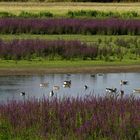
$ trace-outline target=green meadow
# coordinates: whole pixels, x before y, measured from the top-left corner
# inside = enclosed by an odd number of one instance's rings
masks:
[[[140,3],[93,3],[87,2],[89,3],[77,2],[55,2],[51,3],[45,2],[42,3],[38,2],[39,3],[35,2],[14,2],[10,3],[5,2],[1,2],[0,5],[0,11],[4,11],[18,14],[22,11],[30,12],[34,12],[37,13],[43,11],[48,11],[52,13],[57,16],[64,16],[69,11],[86,10],[93,10],[106,11],[123,12],[130,11],[134,11],[140,13]]]
[[[13,67],[22,68],[27,67],[25,68],[36,67],[70,67],[85,67],[97,65],[102,65],[100,66],[107,65],[105,66],[112,65],[132,65],[139,64],[139,56],[135,56],[133,53],[137,51],[140,46],[139,45],[140,39],[139,41],[139,36],[127,35],[85,35],[77,34],[79,35],[71,34],[65,34],[58,35],[54,34],[50,35],[46,34],[45,35],[31,34],[0,34],[0,39],[4,40],[5,42],[14,40],[15,39],[25,40],[28,39],[35,39],[52,40],[50,41],[57,40],[78,40],[82,42],[85,42],[89,44],[94,43],[100,44],[101,47],[108,47],[110,41],[113,45],[113,49],[117,46],[113,44],[118,40],[124,40],[129,42],[129,46],[127,47],[118,45],[117,47],[121,47],[125,52],[127,52],[123,58],[123,60],[117,59],[112,60],[112,58],[108,60],[103,59],[89,60],[84,61],[79,58],[73,59],[69,61],[65,60],[61,60],[56,56],[54,60],[50,62],[49,58],[34,58],[28,61],[29,60],[4,60],[2,57],[0,61],[0,66],[1,68],[6,67],[4,68]],[[97,10],[97,11],[102,12],[114,12],[120,13],[118,14],[130,12],[130,16],[131,16],[131,12],[136,12],[136,14],[140,15],[140,3],[95,3],[87,2],[89,3],[77,2],[55,2],[51,3],[47,2],[40,3],[42,2],[10,2],[12,3],[5,2],[1,2],[0,5],[0,12],[6,13],[7,12],[18,16],[14,18],[17,18],[20,13],[24,11],[29,13],[29,18],[35,15],[30,14],[31,13],[37,14],[40,12],[49,12],[53,14],[53,15],[54,16],[50,18],[69,17],[67,12],[74,12],[74,14],[79,11],[80,11],[80,15],[74,17],[77,18],[82,17],[87,18],[92,18],[92,17],[85,15],[84,16],[84,12]],[[134,50],[136,44],[137,44],[137,50]],[[137,43],[134,44],[135,40],[137,40]],[[132,17],[138,15],[132,15],[131,19]],[[85,11],[81,14],[81,11]],[[137,18],[139,19],[139,15]],[[133,40],[132,44],[131,40]]]
[[[0,38],[6,41],[9,41],[15,39],[38,39],[53,40],[77,40],[85,42],[98,42],[100,40],[104,41],[108,40],[123,39],[127,40],[130,39],[137,39],[135,38],[139,39],[139,36],[121,35],[116,35],[118,36],[112,35],[83,35],[77,34],[79,35],[73,34],[68,34],[70,35],[65,34],[57,35],[46,35],[48,34],[44,35],[28,34],[11,34],[13,35],[9,34],[11,35],[5,34],[0,34]]]

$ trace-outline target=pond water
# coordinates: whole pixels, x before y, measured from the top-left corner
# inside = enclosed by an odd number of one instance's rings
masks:
[[[107,73],[105,74],[94,74],[96,75],[88,74],[52,74],[42,75],[22,76],[0,76],[0,102],[7,101],[7,99],[14,99],[18,100],[23,99],[23,96],[20,96],[21,91],[26,93],[26,98],[29,97],[33,97],[40,98],[44,96],[47,98],[50,98],[50,91],[52,91],[54,85],[55,86],[59,86],[60,88],[59,90],[55,90],[54,92],[54,96],[61,97],[72,97],[83,96],[91,94],[98,95],[105,95],[106,91],[106,88],[117,88],[117,90],[124,90],[125,94],[128,95],[132,94],[134,88],[140,88],[140,73]],[[63,87],[63,82],[66,80],[71,80],[71,86],[66,88]],[[126,80],[128,81],[128,85],[120,85],[120,80]],[[47,87],[40,87],[40,83],[49,83]],[[84,87],[86,84],[88,87],[86,90]],[[137,92],[136,96],[140,96],[138,94]]]

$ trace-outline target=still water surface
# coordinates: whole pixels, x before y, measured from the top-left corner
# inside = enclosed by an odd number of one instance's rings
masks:
[[[113,87],[118,89],[118,90],[122,89],[124,90],[126,95],[130,95],[132,92],[134,88],[140,88],[140,73],[107,73],[102,75],[96,74],[95,77],[92,77],[91,74],[69,74],[71,75],[65,74],[51,74],[43,75],[23,76],[0,76],[0,102],[7,101],[7,99],[13,99],[13,98],[18,100],[21,99],[21,101],[24,97],[20,96],[20,92],[25,92],[26,94],[26,98],[29,97],[33,97],[40,98],[44,96],[50,99],[49,94],[55,84],[61,88],[57,91],[54,91],[55,95],[53,96],[62,97],[71,97],[84,96],[90,94],[90,93],[96,95],[105,95],[106,86],[107,87],[111,88]],[[63,85],[63,81],[65,81],[66,80],[71,80],[71,87],[69,88],[64,88]],[[130,84],[121,86],[120,84],[120,80],[128,80]],[[40,83],[47,83],[45,82],[49,82],[49,83],[48,87],[40,87]],[[85,85],[89,86],[88,87],[85,91],[84,86]],[[138,94],[138,92],[136,96],[140,96]]]

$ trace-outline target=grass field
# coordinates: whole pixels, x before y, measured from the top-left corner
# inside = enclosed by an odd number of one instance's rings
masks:
[[[109,11],[115,11],[119,12],[130,11],[134,11],[140,13],[140,3],[74,3],[66,2],[68,3],[63,2],[55,3],[42,3],[26,2],[28,3],[20,2],[14,2],[10,3],[2,2],[0,4],[0,11],[4,11],[18,14],[18,13],[22,11],[33,12],[48,11],[52,13],[57,16],[64,16],[69,10],[73,11],[78,10],[92,10]]]
[[[127,72],[140,72],[140,59],[136,61],[132,60],[123,60],[121,63],[120,61],[114,62],[96,61],[80,61],[82,60],[76,61],[31,61],[33,62],[23,60],[18,62],[11,60],[8,61],[4,60],[0,60],[0,76],[6,75],[35,75],[55,73],[96,73],[109,73]]]
[[[116,35],[118,36],[114,35],[115,36],[111,35],[72,35],[74,34],[65,35],[61,34],[63,35],[40,35],[24,34],[16,34],[10,35],[4,34],[0,34],[0,39],[6,40],[9,41],[7,40],[18,39],[39,39],[54,40],[60,40],[58,39],[67,40],[78,40],[86,42],[97,42],[100,38],[103,41],[111,39],[113,40],[117,38],[120,39],[133,39],[138,38],[139,40],[139,36],[122,35]]]
[[[121,61],[108,62],[101,60],[94,61],[90,61],[86,60],[86,61],[81,60],[69,61],[65,60],[61,61],[57,60],[50,61],[42,60],[41,61],[37,60],[30,61],[24,60],[19,61],[9,60],[0,60],[0,68],[62,68],[75,67],[80,68],[78,67],[83,67],[100,66],[122,66],[127,65],[125,66],[132,65],[139,65],[140,63],[140,59],[135,60],[125,59]]]

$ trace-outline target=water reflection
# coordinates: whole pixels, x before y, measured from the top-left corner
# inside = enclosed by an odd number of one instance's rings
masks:
[[[95,95],[105,95],[106,91],[106,88],[117,88],[117,90],[124,90],[125,94],[129,95],[132,93],[133,89],[140,89],[140,73],[108,73],[106,74],[50,74],[46,75],[30,76],[0,76],[0,101],[5,101],[8,99],[13,99],[13,98],[17,99],[21,99],[23,98],[19,96],[21,92],[25,92],[27,97],[35,97],[39,98],[44,96],[48,98],[49,98],[49,94],[52,90],[53,90],[53,91],[55,96],[60,97],[72,97],[83,96],[87,95],[91,93]],[[130,83],[127,85],[120,85],[120,80],[126,80]],[[71,84],[69,85],[64,85],[64,81],[70,81],[71,79]],[[47,83],[47,86],[40,86],[40,84],[44,84],[42,83]],[[57,88],[58,89],[59,86],[59,90],[54,90],[52,89],[56,88],[55,89]],[[135,96],[139,96],[138,92]],[[87,86],[86,91],[85,89],[85,85]]]

